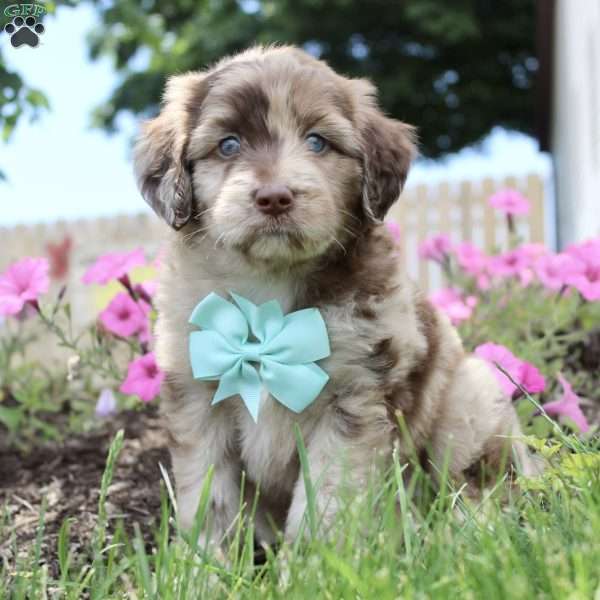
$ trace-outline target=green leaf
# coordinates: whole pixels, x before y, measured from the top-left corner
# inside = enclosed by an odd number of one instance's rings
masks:
[[[14,433],[18,430],[20,425],[23,418],[24,412],[22,406],[14,407],[8,407],[0,406],[0,422],[4,424],[8,430],[12,433]]]

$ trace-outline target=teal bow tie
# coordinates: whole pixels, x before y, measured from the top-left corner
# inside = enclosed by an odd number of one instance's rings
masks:
[[[211,293],[196,306],[189,321],[203,330],[191,332],[189,342],[190,359],[194,378],[204,380],[220,380],[212,401],[213,405],[236,394],[241,396],[253,419],[257,422],[261,392],[263,386],[282,404],[297,414],[314,401],[330,377],[314,362],[330,355],[328,334],[320,312],[315,308],[303,309],[284,316],[278,301],[273,300],[258,306],[238,295],[231,293],[237,307],[217,294]],[[258,372],[252,363],[260,365]],[[248,341],[251,333],[253,341]]]

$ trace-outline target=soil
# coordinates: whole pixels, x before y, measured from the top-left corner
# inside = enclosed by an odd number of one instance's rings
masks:
[[[109,522],[109,535],[121,518],[127,532],[133,531],[133,523],[137,522],[146,541],[150,540],[154,523],[160,516],[160,477],[159,462],[168,469],[169,459],[166,447],[166,438],[156,411],[151,409],[142,412],[127,411],[108,421],[99,429],[79,435],[73,435],[60,444],[56,443],[40,446],[25,454],[15,449],[3,449],[0,443],[0,519],[8,524],[8,536],[0,540],[0,561],[14,568],[16,558],[26,556],[35,543],[43,500],[46,499],[45,524],[41,555],[54,576],[57,571],[56,553],[58,533],[64,520],[70,518],[70,549],[74,556],[88,552],[97,520],[100,484],[109,446],[116,432],[123,427],[125,434],[124,444],[116,466],[106,505]]]

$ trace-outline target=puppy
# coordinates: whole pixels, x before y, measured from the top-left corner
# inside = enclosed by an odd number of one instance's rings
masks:
[[[241,472],[246,474],[246,492],[260,489],[255,536],[266,543],[274,542],[277,527],[291,540],[299,533],[307,503],[293,428],[298,427],[306,445],[311,477],[318,482],[317,507],[325,529],[335,516],[340,484],[360,490],[375,468],[383,468],[396,441],[401,452],[405,446],[398,432],[397,411],[401,411],[417,453],[429,449],[431,461],[441,463],[450,448],[450,473],[458,478],[481,460],[498,464],[509,438],[521,433],[510,401],[502,393],[489,366],[464,353],[459,337],[446,318],[437,312],[403,275],[382,219],[399,197],[415,152],[414,128],[384,116],[377,105],[375,88],[366,80],[344,78],[320,61],[293,47],[257,47],[220,62],[210,70],[172,77],[168,83],[161,113],[145,125],[134,156],[137,181],[145,199],[171,227],[157,298],[156,354],[159,365],[166,374],[163,397],[181,523],[191,525],[208,468],[214,466],[210,500],[210,538],[222,543],[239,510]],[[193,379],[188,352],[189,317],[197,303],[213,291],[227,299],[230,290],[258,304],[276,299],[285,313],[308,307],[318,307],[328,330],[331,355],[318,363],[329,374],[329,381],[313,403],[297,414],[263,391],[259,419],[254,421],[238,395],[212,405],[216,382]],[[529,457],[520,442],[511,440],[525,469],[530,467]]]

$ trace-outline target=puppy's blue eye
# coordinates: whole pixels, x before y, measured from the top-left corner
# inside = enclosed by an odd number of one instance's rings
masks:
[[[230,157],[240,152],[240,142],[238,138],[234,136],[229,136],[219,141],[219,150],[222,156],[226,157]]]
[[[309,148],[312,152],[319,153],[323,152],[327,146],[327,141],[321,136],[314,133],[307,136],[306,139]]]

